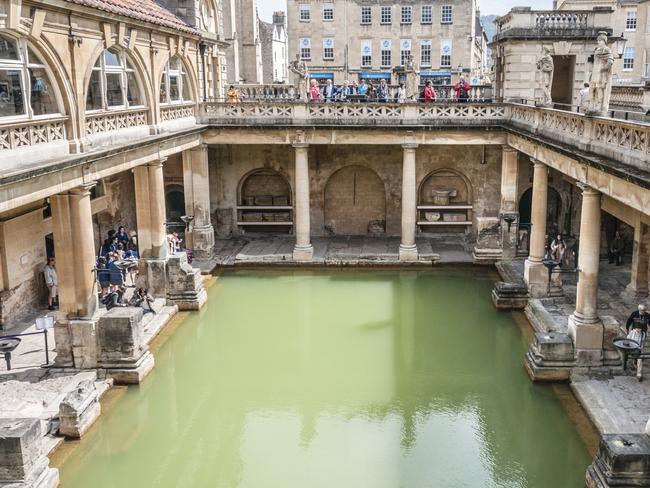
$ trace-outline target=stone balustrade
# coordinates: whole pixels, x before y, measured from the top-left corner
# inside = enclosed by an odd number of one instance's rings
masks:
[[[610,109],[617,109],[637,111],[645,113],[650,110],[650,86],[640,85],[621,85],[613,84],[610,101]]]
[[[610,10],[606,9],[563,11],[543,10],[533,10],[529,7],[515,7],[507,14],[496,20],[497,30],[496,39],[521,34],[525,31],[536,37],[552,37],[560,35],[564,37],[580,37],[597,34],[598,31],[603,30],[611,33],[611,27],[607,27],[611,23],[609,19]]]
[[[588,13],[584,11],[534,11],[534,24],[536,29],[564,30],[585,29],[589,27],[589,23],[590,17]]]
[[[40,145],[60,141],[66,141],[66,133],[65,124],[69,117],[58,117],[53,118],[25,121],[27,122],[13,122],[4,124],[0,124],[0,152],[10,150]]]
[[[161,107],[160,112],[160,117],[161,121],[166,122],[175,120],[183,118],[194,117],[195,115],[195,106],[193,102],[188,104],[176,105],[165,106]]]
[[[88,136],[123,129],[147,125],[149,109],[144,108],[133,109],[116,112],[104,112],[93,114],[87,114],[85,120],[85,134]]]

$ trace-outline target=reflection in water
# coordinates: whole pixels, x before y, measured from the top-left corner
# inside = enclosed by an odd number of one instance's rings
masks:
[[[521,366],[526,343],[510,314],[496,313],[490,302],[491,279],[477,271],[435,272],[236,272],[224,274],[210,292],[209,307],[200,313],[190,315],[156,355],[156,370],[140,388],[131,388],[62,465],[62,487],[284,487],[523,487],[580,486],[590,457],[551,389],[529,383]]]

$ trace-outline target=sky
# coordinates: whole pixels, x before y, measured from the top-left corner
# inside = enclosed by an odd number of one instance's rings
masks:
[[[537,10],[552,9],[552,0],[479,0],[480,9],[483,15],[489,15],[491,14],[502,15],[515,6],[529,6]],[[257,0],[258,6],[258,12],[261,19],[267,21],[271,21],[273,10],[286,10],[286,0]]]

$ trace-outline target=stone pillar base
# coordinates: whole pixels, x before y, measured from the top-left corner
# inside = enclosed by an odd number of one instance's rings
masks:
[[[165,298],[167,293],[166,284],[166,272],[167,258],[145,258],[139,260],[139,265],[137,283],[139,287],[147,288],[150,294],[155,298]]]
[[[69,323],[67,319],[57,319],[53,331],[57,354],[54,360],[55,367],[64,368],[73,368],[74,366],[72,351],[72,339],[69,326]]]
[[[208,259],[213,256],[215,242],[214,229],[212,225],[205,226],[194,226],[192,230],[192,252],[197,259]]]
[[[525,367],[528,374],[532,381],[537,382],[555,382],[566,381],[570,378],[571,370],[575,363],[573,341],[568,335],[559,333],[551,332],[548,333],[538,332],[525,357]]]
[[[502,282],[497,282],[492,291],[492,300],[495,307],[499,310],[523,310],[527,305],[529,296],[527,287],[522,284]]]
[[[92,369],[97,368],[98,362],[97,335],[97,329],[98,319],[73,319],[69,320],[69,329],[71,334],[72,344],[72,354],[74,367],[77,369]]]
[[[293,260],[296,262],[309,262],[313,260],[313,247],[310,243],[309,245],[303,246],[295,245],[293,252]]]
[[[647,289],[643,290],[644,289],[638,289],[634,286],[628,285],[625,290],[621,293],[621,297],[625,300],[631,302],[642,302],[648,298],[649,294]]]
[[[563,293],[561,288],[552,283],[549,292],[549,279],[548,270],[541,262],[531,261],[527,259],[524,266],[524,280],[528,287],[529,293],[532,298],[545,298],[551,296],[562,296]]]
[[[491,249],[481,248],[475,247],[473,253],[473,263],[481,265],[488,265],[493,264],[497,261],[501,259],[503,255],[503,251],[498,248]]]
[[[207,301],[207,293],[203,286],[203,279],[199,269],[193,267],[188,263],[186,253],[177,253],[169,258],[167,264],[167,299],[173,302],[178,306],[179,310],[199,310]]]
[[[591,368],[603,366],[603,350],[604,328],[602,321],[600,319],[592,320],[594,319],[587,320],[575,313],[568,318],[568,325],[569,335],[574,341],[576,363],[576,367],[583,368]]]
[[[39,419],[0,419],[0,467],[0,487],[15,488],[56,488],[59,484],[59,470],[49,467],[49,461],[43,452],[41,427]]]
[[[637,434],[605,434],[601,436],[599,451],[592,464],[588,467],[586,475],[586,488],[638,487],[650,486],[650,437],[645,434],[639,433]]]
[[[106,376],[112,378],[115,385],[129,385],[140,384],[144,379],[153,369],[155,365],[154,357],[148,349],[139,360],[128,367],[121,367],[117,366],[106,369]]]
[[[499,218],[495,217],[479,217],[476,219],[477,231],[477,236],[476,245],[473,254],[473,261],[477,264],[492,264],[501,258],[503,253],[501,239],[501,223]]]
[[[71,438],[81,438],[90,428],[100,415],[101,411],[101,407],[98,399],[98,395],[93,381],[89,380],[85,380],[78,385],[77,388],[66,395],[59,407],[59,434]]]
[[[418,262],[418,254],[417,245],[411,245],[411,246],[400,244],[399,249],[399,261],[406,262]]]

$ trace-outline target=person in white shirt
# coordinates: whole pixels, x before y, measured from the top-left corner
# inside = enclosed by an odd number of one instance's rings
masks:
[[[54,310],[58,294],[58,280],[56,271],[55,266],[55,261],[54,257],[50,257],[43,271],[46,285],[48,289],[48,310]]]
[[[583,88],[580,90],[578,98],[578,108],[579,112],[584,112],[588,108],[590,100],[589,90],[590,90],[590,83],[584,83]]]

